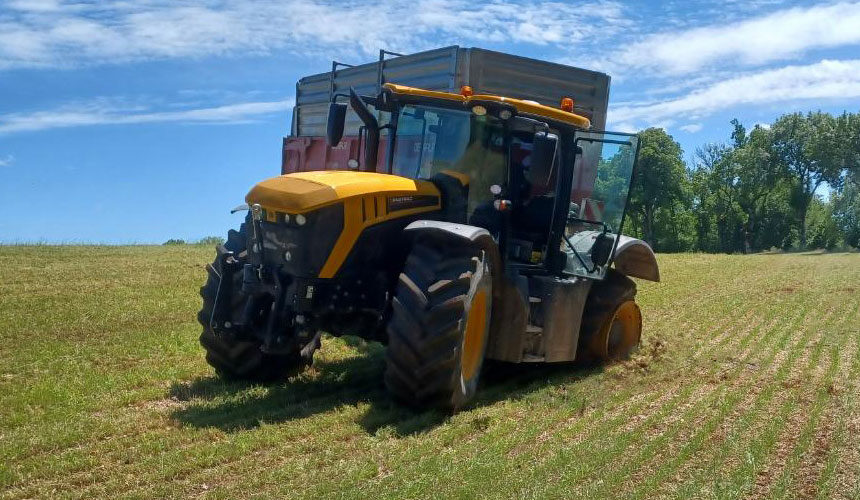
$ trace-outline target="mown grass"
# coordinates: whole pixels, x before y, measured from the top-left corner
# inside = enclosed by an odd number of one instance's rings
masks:
[[[554,498],[860,498],[860,254],[799,254],[743,256],[661,255],[663,284],[640,283],[639,299],[645,319],[644,345],[634,360],[601,369],[526,367],[514,376],[488,375],[475,406],[454,416],[410,412],[391,403],[382,388],[383,347],[353,339],[326,339],[313,368],[293,380],[271,387],[224,383],[213,377],[197,343],[197,292],[213,250],[194,246],[158,247],[0,247],[0,490],[3,498],[203,496],[215,497]]]

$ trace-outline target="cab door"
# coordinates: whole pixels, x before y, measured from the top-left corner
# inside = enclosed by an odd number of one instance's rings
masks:
[[[559,261],[557,267],[559,274],[600,280],[604,278],[618,243],[618,236],[622,233],[639,151],[639,137],[634,134],[600,131],[576,131],[571,142],[564,145],[569,148],[568,155],[573,157],[573,171],[563,178],[555,214],[557,223],[556,240],[549,243],[558,247]]]

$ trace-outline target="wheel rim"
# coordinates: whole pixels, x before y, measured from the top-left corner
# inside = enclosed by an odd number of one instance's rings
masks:
[[[484,346],[487,321],[487,294],[486,290],[482,289],[476,292],[471,302],[464,333],[461,362],[461,374],[464,381],[471,380],[476,374],[480,365]]]
[[[611,319],[604,327],[600,336],[601,342],[601,354],[604,359],[624,359],[639,343],[641,335],[641,312],[633,300],[621,303],[615,311]]]

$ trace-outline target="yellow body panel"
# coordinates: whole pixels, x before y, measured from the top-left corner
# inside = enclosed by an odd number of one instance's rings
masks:
[[[283,175],[265,180],[253,187],[246,197],[246,202],[250,204],[258,203],[264,208],[289,213],[302,213],[317,209],[323,206],[339,202],[346,198],[370,194],[437,195],[438,191],[432,183],[392,175],[370,172],[332,171],[299,172]]]
[[[467,103],[473,100],[477,100],[503,102],[514,106],[518,112],[544,117],[573,125],[580,128],[587,129],[591,127],[590,120],[583,116],[534,102],[501,96],[481,94],[467,97],[459,94],[425,90],[386,82],[385,87],[397,94],[422,96],[436,98],[440,98]]]
[[[386,221],[417,214],[434,211],[441,209],[441,196],[437,205],[397,211],[390,213],[386,212],[386,199],[390,193],[380,196],[370,195],[362,197],[354,197],[344,201],[344,228],[335,245],[319,274],[319,278],[332,278],[341,267],[363,231],[370,226]],[[362,203],[366,204],[362,212]],[[435,186],[430,185],[435,191]],[[370,211],[371,207],[376,211]]]
[[[343,202],[344,216],[344,227],[319,274],[319,278],[332,278],[343,264],[362,232],[368,227],[386,221],[441,209],[441,194],[432,182],[372,172],[330,171],[315,171],[288,174],[265,180],[253,187],[246,197],[246,202],[250,204],[259,203],[268,213],[283,212],[290,214],[306,213],[336,203]],[[388,212],[389,199],[403,196],[436,196],[436,204]]]

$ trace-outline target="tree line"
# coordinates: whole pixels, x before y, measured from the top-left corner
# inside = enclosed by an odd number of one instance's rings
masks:
[[[860,114],[844,113],[838,116],[820,112],[785,114],[768,126],[757,125],[749,131],[736,119],[731,121],[731,135],[725,142],[711,143],[698,147],[688,164],[679,144],[661,128],[650,128],[640,132],[641,145],[638,168],[631,193],[625,232],[644,239],[658,252],[681,252],[685,251],[747,253],[773,249],[795,249],[860,247]]]

